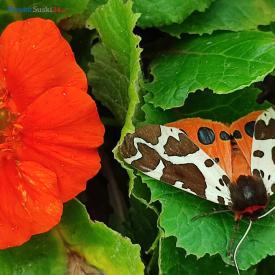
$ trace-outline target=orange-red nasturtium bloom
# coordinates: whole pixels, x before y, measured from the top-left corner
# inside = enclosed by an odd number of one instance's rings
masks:
[[[104,128],[100,121],[94,101],[87,95],[87,81],[84,73],[76,63],[71,48],[52,21],[37,18],[33,18],[28,20],[15,22],[9,25],[0,36],[0,249],[22,244],[35,234],[47,231],[59,222],[62,212],[62,203],[69,200],[85,189],[86,181],[97,173],[100,167],[100,159],[96,148],[101,145],[103,140]]]

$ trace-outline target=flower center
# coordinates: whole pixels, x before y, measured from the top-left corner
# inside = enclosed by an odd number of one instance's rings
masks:
[[[9,108],[5,107],[1,108],[0,109],[0,158],[1,160],[1,155],[8,153],[9,154],[13,152],[20,139],[20,137],[19,133],[22,128],[20,125],[16,124],[17,115],[12,112]]]
[[[2,156],[6,156],[14,153],[17,145],[20,140],[20,131],[22,128],[20,125],[16,124],[16,122],[18,115],[16,109],[16,105],[10,97],[7,88],[6,89],[5,77],[0,75],[0,161]]]
[[[16,149],[18,145],[21,138],[20,133],[21,128],[16,123],[17,118],[18,116],[15,103],[14,103],[9,94],[6,84],[6,79],[4,75],[0,72],[0,165],[2,160],[8,158],[12,158],[16,153]]]
[[[8,127],[12,120],[12,115],[10,111],[6,108],[2,108],[1,110],[0,108],[0,132],[4,130],[4,129]]]
[[[2,108],[7,100],[8,95],[6,87],[4,81],[4,77],[2,80],[0,75],[0,108]]]

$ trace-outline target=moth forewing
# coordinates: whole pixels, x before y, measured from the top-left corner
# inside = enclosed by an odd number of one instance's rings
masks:
[[[227,205],[231,202],[229,188],[230,181],[224,170],[218,165],[201,149],[196,145],[186,136],[184,132],[176,128],[156,125],[148,125],[141,128],[137,129],[135,133],[126,136],[120,148],[121,155],[127,163],[149,176],[183,190],[216,203]]]
[[[258,176],[262,178],[268,194],[271,195],[275,192],[275,111],[273,107],[262,113],[258,118],[256,122],[255,127],[252,146],[251,159],[251,173]]]

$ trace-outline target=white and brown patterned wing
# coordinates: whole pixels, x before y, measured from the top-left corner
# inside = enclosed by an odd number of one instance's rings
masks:
[[[274,107],[264,112],[260,115],[256,121],[255,126],[252,146],[251,161],[251,170],[252,174],[259,176],[263,179],[263,182],[267,190],[268,194],[272,195],[271,194],[275,193],[275,111]]]
[[[172,185],[183,190],[216,203],[227,205],[231,202],[229,188],[230,180],[223,169],[219,166],[202,150],[189,139],[184,132],[176,128],[156,125],[149,125],[138,129],[132,134],[127,134],[122,144],[119,149],[121,155],[127,163],[149,176],[153,178]]]

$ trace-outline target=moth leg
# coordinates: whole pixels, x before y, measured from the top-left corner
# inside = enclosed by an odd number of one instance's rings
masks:
[[[233,257],[234,244],[236,240],[237,234],[239,231],[239,225],[240,223],[238,219],[234,224],[233,229],[232,235],[230,240],[226,255],[231,258]]]
[[[214,209],[213,211],[209,212],[202,213],[193,217],[191,220],[191,221],[195,221],[203,217],[211,216],[211,215],[223,213],[227,212],[231,212],[231,210],[229,209],[220,210],[216,210]]]

